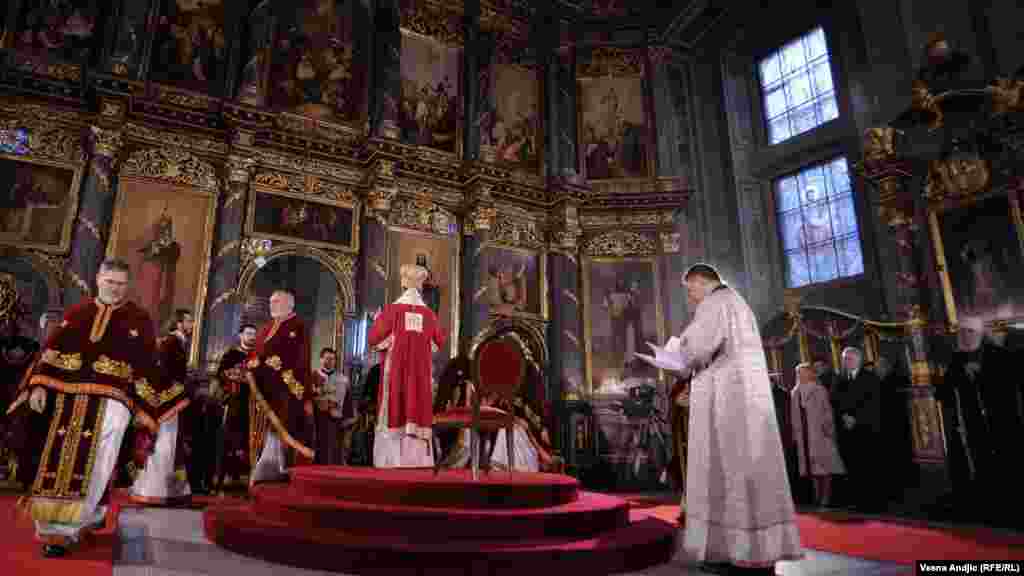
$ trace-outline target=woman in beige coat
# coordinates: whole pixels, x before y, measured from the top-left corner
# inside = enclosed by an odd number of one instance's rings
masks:
[[[828,506],[831,498],[831,476],[838,474],[845,474],[846,470],[836,445],[834,419],[828,391],[818,380],[812,365],[808,363],[801,363],[796,368],[797,383],[791,393],[791,418],[793,434],[797,449],[800,477],[812,476],[816,503],[820,506]]]

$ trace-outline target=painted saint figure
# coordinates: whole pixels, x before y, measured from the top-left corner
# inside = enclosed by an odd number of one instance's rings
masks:
[[[181,247],[174,237],[173,221],[166,208],[145,237],[149,238],[138,252],[138,256],[141,262],[137,287],[137,292],[140,306],[150,314],[157,326],[170,317],[174,301],[177,265],[181,254]]]

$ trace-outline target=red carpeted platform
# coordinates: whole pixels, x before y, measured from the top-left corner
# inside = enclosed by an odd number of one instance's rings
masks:
[[[41,553],[41,543],[37,540],[31,518],[15,506],[19,495],[0,495],[0,517],[5,523],[4,537],[0,539],[0,555],[4,560],[2,573],[6,576],[34,576],[58,573],[79,576],[113,576],[113,561],[117,544],[116,508],[108,517],[107,525],[85,537],[80,546],[76,547],[71,555],[60,558],[44,558]]]
[[[628,502],[619,498],[581,491],[576,480],[562,475],[491,472],[474,481],[468,470],[446,470],[435,476],[431,470],[402,470],[336,467],[302,467],[294,469],[289,484],[256,486],[251,503],[216,503],[204,512],[205,533],[211,541],[236,552],[298,567],[362,574],[508,574],[534,570],[581,570],[596,574],[636,571],[669,561],[675,552],[676,527],[672,523],[630,510]]]

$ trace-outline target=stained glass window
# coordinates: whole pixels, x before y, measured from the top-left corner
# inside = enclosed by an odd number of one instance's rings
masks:
[[[863,274],[863,261],[856,213],[846,158],[840,157],[826,163],[814,165],[776,180],[774,187],[777,218],[787,277],[787,286],[792,288]]]
[[[770,144],[775,144],[810,130],[839,116],[833,84],[831,68],[824,31],[819,27],[786,45],[761,61],[759,67],[764,110]]]
[[[26,130],[22,129],[0,129],[0,153],[16,155],[23,155],[28,153],[28,134]]]

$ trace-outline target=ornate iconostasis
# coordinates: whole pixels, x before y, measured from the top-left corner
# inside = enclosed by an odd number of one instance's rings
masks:
[[[535,353],[554,418],[568,422],[564,400],[581,400],[608,407],[637,385],[666,386],[662,376],[636,363],[635,352],[679,329],[685,313],[678,274],[702,252],[688,228],[689,161],[659,162],[658,124],[675,126],[688,107],[676,85],[670,98],[658,91],[687,78],[673,50],[659,46],[618,48],[572,42],[535,9],[500,9],[492,2],[380,1],[372,11],[364,1],[135,0],[122,2],[16,0],[4,15],[0,72],[0,271],[15,275],[27,315],[19,329],[35,339],[62,309],[94,294],[96,272],[103,257],[124,258],[135,270],[134,296],[161,332],[176,308],[196,311],[191,363],[202,374],[235,342],[240,324],[267,321],[267,299],[275,288],[295,291],[298,312],[312,327],[313,349],[338,348],[349,368],[374,361],[364,339],[372,313],[399,295],[398,267],[416,262],[430,270],[425,295],[445,328],[447,343],[435,360],[435,372],[501,330],[514,330]],[[626,456],[633,424],[622,414],[603,416],[605,451]],[[574,451],[567,431],[555,427],[555,443]],[[675,155],[687,145],[671,142]]]

